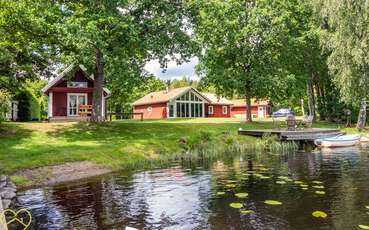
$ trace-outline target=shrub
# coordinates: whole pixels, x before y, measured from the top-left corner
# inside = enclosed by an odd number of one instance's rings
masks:
[[[30,121],[31,119],[31,110],[30,93],[27,91],[22,91],[17,95],[18,107],[18,120],[21,121]]]
[[[6,119],[6,114],[9,112],[10,108],[11,97],[9,93],[7,91],[3,90],[0,89],[0,123]]]

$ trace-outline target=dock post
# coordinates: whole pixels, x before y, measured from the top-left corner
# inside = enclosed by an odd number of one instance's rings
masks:
[[[8,230],[5,217],[4,214],[4,208],[3,210],[1,195],[0,197],[0,230]]]

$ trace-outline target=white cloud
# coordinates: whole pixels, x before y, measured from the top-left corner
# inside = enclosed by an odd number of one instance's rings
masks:
[[[191,79],[195,80],[199,79],[195,72],[195,66],[196,66],[198,62],[198,58],[196,57],[192,57],[189,62],[186,62],[180,65],[177,65],[175,61],[171,61],[169,62],[165,72],[163,74],[163,69],[161,69],[158,60],[153,60],[149,62],[145,65],[145,70],[164,80],[173,79],[179,79],[183,77],[184,76],[188,77]]]

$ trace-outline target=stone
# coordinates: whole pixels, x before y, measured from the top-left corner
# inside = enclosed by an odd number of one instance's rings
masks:
[[[4,188],[7,184],[5,181],[1,182],[0,180],[0,188]]]
[[[2,188],[4,189],[0,189],[0,197],[4,198],[5,199],[13,199],[16,195],[15,191],[13,190],[15,189],[9,188]]]
[[[7,177],[4,175],[0,175],[0,182],[3,182],[7,180]]]
[[[16,185],[11,181],[10,181],[7,183],[7,187],[10,188],[17,190],[16,189]]]
[[[5,209],[9,208],[10,204],[11,204],[11,200],[9,199],[3,199],[2,202],[3,209]]]

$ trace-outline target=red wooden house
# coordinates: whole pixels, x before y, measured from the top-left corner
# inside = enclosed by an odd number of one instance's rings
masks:
[[[207,117],[216,117],[220,118],[235,117],[246,117],[246,102],[244,99],[236,100],[229,100],[211,93],[202,93],[191,87],[184,87],[168,90],[170,89],[150,93],[141,98],[133,103],[133,113],[142,113],[144,119],[184,118]],[[262,118],[266,117],[271,113],[272,105],[270,100],[258,100],[252,99],[251,108],[251,113],[254,118]],[[140,116],[135,117],[140,119]]]
[[[94,86],[93,75],[87,75],[86,68],[82,65],[75,65],[73,64],[68,67],[60,74],[47,84],[42,90],[43,93],[48,96],[48,116],[50,121],[55,120],[84,120],[88,119],[89,111],[84,110],[83,117],[81,108],[89,108],[92,106],[85,106],[93,104],[93,94]],[[102,116],[105,117],[106,104],[106,100],[110,95],[110,91],[106,88],[104,88],[102,98]]]
[[[270,100],[257,100],[253,98],[252,100],[251,98],[251,114],[253,118],[264,118],[268,116],[272,111],[272,105]],[[231,115],[233,117],[241,118],[246,116],[246,100],[244,99],[240,99],[236,100],[232,100]]]

